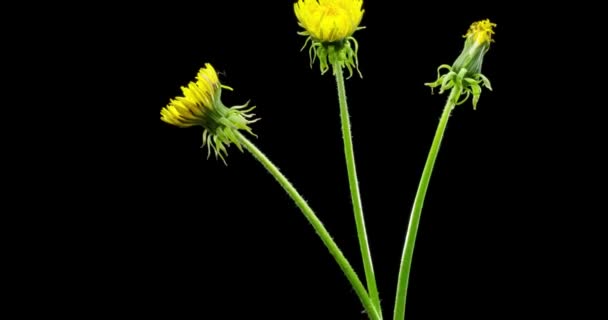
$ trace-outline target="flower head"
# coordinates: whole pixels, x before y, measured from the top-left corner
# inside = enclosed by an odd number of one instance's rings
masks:
[[[492,91],[490,81],[481,72],[483,59],[490,47],[490,43],[493,42],[492,36],[494,33],[493,28],[496,24],[487,19],[472,24],[467,33],[463,36],[466,38],[464,47],[461,53],[455,61],[452,66],[446,65],[442,65],[437,69],[438,79],[434,82],[425,84],[433,88],[440,86],[440,94],[446,90],[455,87],[462,91],[466,94],[463,100],[457,102],[457,104],[461,104],[465,102],[472,93],[473,97],[473,106],[475,109],[481,93],[480,83]],[[440,73],[441,69],[447,69],[448,73],[441,75]]]
[[[241,145],[235,133],[239,130],[244,130],[252,134],[249,124],[260,119],[250,119],[255,115],[248,113],[256,107],[243,110],[248,104],[229,108],[223,105],[221,98],[222,87],[231,90],[231,88],[221,84],[215,70],[208,62],[198,73],[195,82],[190,82],[186,87],[181,87],[183,95],[170,100],[169,104],[161,110],[161,120],[165,122],[182,128],[196,126],[204,127],[202,148],[207,145],[209,156],[212,149],[216,156],[224,160],[223,156],[228,154],[226,147],[233,143],[241,150]]]
[[[460,55],[454,63],[452,67],[453,67],[457,73],[461,68],[467,68],[467,75],[473,75],[481,72],[482,61],[484,56],[489,49],[492,41],[492,36],[495,32],[491,29],[497,25],[495,23],[491,23],[489,19],[480,21],[476,22],[471,25],[466,35],[463,36],[466,38],[464,48]]]
[[[471,25],[467,33],[463,37],[468,39],[472,39],[477,45],[488,44],[493,41],[492,36],[495,32],[491,29],[497,25],[488,19],[480,21],[475,22]]]
[[[299,0],[294,6],[294,10],[300,26],[306,30],[302,33],[310,36],[315,40],[322,42],[336,42],[348,38],[357,30],[362,18],[364,11],[362,8],[362,0]]]
[[[364,27],[359,27],[364,11],[362,7],[363,0],[299,0],[294,5],[294,10],[299,24],[304,30],[298,34],[308,37],[304,47],[311,41],[309,52],[311,66],[318,57],[321,72],[325,73],[329,68],[330,63],[335,68],[347,67],[352,77],[353,67],[358,69],[357,53],[358,45],[356,41],[352,36],[354,32]]]

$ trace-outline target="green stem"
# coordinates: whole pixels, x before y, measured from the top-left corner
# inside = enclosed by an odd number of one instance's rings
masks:
[[[346,98],[345,85],[342,67],[334,66],[334,72],[336,79],[340,110],[344,148],[348,177],[351,196],[355,220],[357,232],[367,285],[370,295],[378,311],[382,314],[380,301],[376,283],[371,254],[368,242],[363,212],[356,170],[353,148],[350,120]]]
[[[267,170],[278,182],[295,202],[321,239],[332,255],[351,284],[368,314],[371,320],[381,320],[380,316],[377,310],[356,273],[348,261],[332,238],[327,230],[307,203],[288,180],[272,162],[251,142],[239,132],[235,132],[237,137],[243,145]]]
[[[406,297],[411,266],[415,243],[423,205],[429,183],[435,162],[451,111],[458,100],[462,91],[460,86],[456,85],[451,91],[445,106],[431,146],[418,188],[410,218],[399,272],[394,312],[394,320],[403,320],[405,316]]]

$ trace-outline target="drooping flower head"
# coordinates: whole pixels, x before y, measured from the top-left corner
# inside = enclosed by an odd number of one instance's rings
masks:
[[[310,40],[312,43],[309,52],[312,66],[315,59],[319,59],[321,72],[325,73],[328,69],[330,64],[336,67],[347,67],[352,75],[352,68],[359,65],[356,57],[358,44],[352,36],[356,30],[362,29],[359,25],[363,16],[362,0],[299,0],[294,5],[294,9],[299,25],[305,30],[298,33],[308,37],[305,46]]]
[[[473,97],[473,106],[475,109],[481,93],[480,83],[492,91],[490,81],[481,72],[483,59],[490,47],[490,43],[493,42],[492,36],[494,33],[493,28],[496,24],[487,19],[473,23],[464,37],[466,38],[464,48],[452,66],[446,65],[442,65],[437,69],[438,78],[434,83],[425,83],[432,88],[440,86],[440,94],[446,90],[455,87],[462,91],[467,95],[461,100],[456,103],[461,104],[465,102],[472,93]],[[441,69],[447,69],[448,73],[441,75],[440,73]]]
[[[222,88],[233,89],[221,84],[215,70],[211,64],[206,63],[204,68],[201,68],[197,75],[196,80],[181,88],[183,95],[170,100],[169,104],[161,110],[161,121],[183,128],[195,126],[204,127],[202,147],[207,146],[209,156],[212,151],[224,161],[224,155],[228,155],[226,147],[233,143],[242,150],[241,143],[235,134],[237,130],[244,130],[252,134],[249,124],[260,119],[251,119],[256,115],[248,113],[256,107],[246,109],[248,102],[242,106],[226,107],[221,100],[221,94]]]

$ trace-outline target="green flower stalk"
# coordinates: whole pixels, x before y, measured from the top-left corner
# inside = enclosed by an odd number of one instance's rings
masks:
[[[247,150],[272,175],[294,201],[316,232],[333,257],[352,286],[366,310],[371,320],[381,320],[380,314],[356,273],[327,230],[307,203],[289,181],[271,161],[250,141],[245,137],[241,131],[253,134],[249,125],[259,119],[251,119],[254,115],[248,113],[254,108],[244,109],[247,105],[228,108],[223,105],[220,98],[222,88],[232,89],[221,84],[218,79],[217,74],[209,63],[199,71],[196,82],[192,82],[186,87],[182,87],[183,96],[172,99],[168,105],[161,110],[161,120],[168,123],[182,128],[196,126],[203,126],[203,146],[207,145],[209,154],[213,150],[216,156],[223,160],[227,153],[227,146],[234,144],[242,151]]]
[[[349,77],[353,76],[353,68],[362,76],[358,68],[358,60],[357,56],[358,44],[353,35],[355,31],[362,29],[359,25],[363,17],[362,0],[300,0],[293,6],[299,25],[305,30],[298,33],[307,37],[303,50],[310,41],[309,53],[311,67],[317,58],[323,75],[331,66],[336,80],[339,103],[346,164],[354,216],[367,285],[367,289],[376,309],[382,317],[381,306],[365,224],[355,162],[349,114],[347,104],[343,71],[344,67],[349,70]]]
[[[438,78],[435,82],[425,84],[433,88],[441,85],[440,94],[447,90],[451,90],[438,125],[427,159],[418,188],[411,214],[404,246],[398,278],[394,311],[394,320],[403,320],[405,316],[406,297],[414,248],[423,205],[434,166],[449,118],[452,109],[457,105],[464,103],[471,94],[473,95],[473,105],[475,109],[481,93],[481,82],[491,90],[489,79],[481,74],[481,69],[483,57],[489,49],[493,32],[492,27],[497,26],[488,20],[483,20],[472,24],[466,35],[466,39],[464,49],[452,66],[443,65],[438,68]],[[449,70],[448,74],[440,75],[439,71],[444,68]],[[461,95],[463,92],[467,95],[461,99]]]

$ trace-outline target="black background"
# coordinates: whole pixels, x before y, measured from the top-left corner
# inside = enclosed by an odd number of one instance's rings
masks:
[[[310,70],[307,51],[299,52],[306,38],[299,35],[291,1],[277,2],[261,2],[150,6],[87,11],[76,19],[94,25],[79,50],[95,53],[95,57],[81,63],[104,75],[98,101],[107,105],[96,109],[98,118],[118,120],[95,134],[121,143],[87,145],[87,155],[103,164],[89,165],[100,184],[74,192],[92,200],[74,206],[89,214],[64,217],[70,231],[60,252],[79,263],[65,265],[55,257],[69,282],[53,277],[53,284],[70,292],[64,303],[52,307],[79,306],[68,311],[80,315],[104,314],[155,315],[163,318],[242,319],[364,319],[363,309],[345,277],[295,205],[273,178],[248,154],[231,147],[227,166],[200,150],[201,128],[179,129],[160,121],[160,111],[208,61],[220,72],[220,80],[236,90],[223,92],[224,104],[235,105],[250,100],[262,120],[252,126],[258,137],[251,140],[280,168],[311,205],[364,280],[351,208],[342,144],[335,82],[331,74],[320,75],[317,64]],[[525,9],[506,14],[513,8],[459,3],[444,5],[432,3],[414,5],[366,1],[362,30],[356,33],[362,79],[355,75],[346,83],[363,204],[385,318],[391,318],[399,261],[412,202],[446,96],[434,95],[422,83],[434,81],[439,64],[451,64],[462,48],[466,31],[472,22],[488,18],[497,24],[495,40],[484,61],[483,72],[492,82],[494,92],[484,89],[476,112],[468,102],[453,111],[437,161],[423,211],[408,294],[407,319],[467,318],[482,319],[527,315],[541,317],[571,309],[579,292],[580,274],[565,266],[588,247],[575,246],[570,229],[575,229],[564,185],[577,176],[569,168],[570,127],[578,124],[563,100],[556,104],[544,90],[559,77],[542,72],[560,65],[548,62],[556,52],[552,41],[562,32],[561,23],[539,22],[539,16]]]

